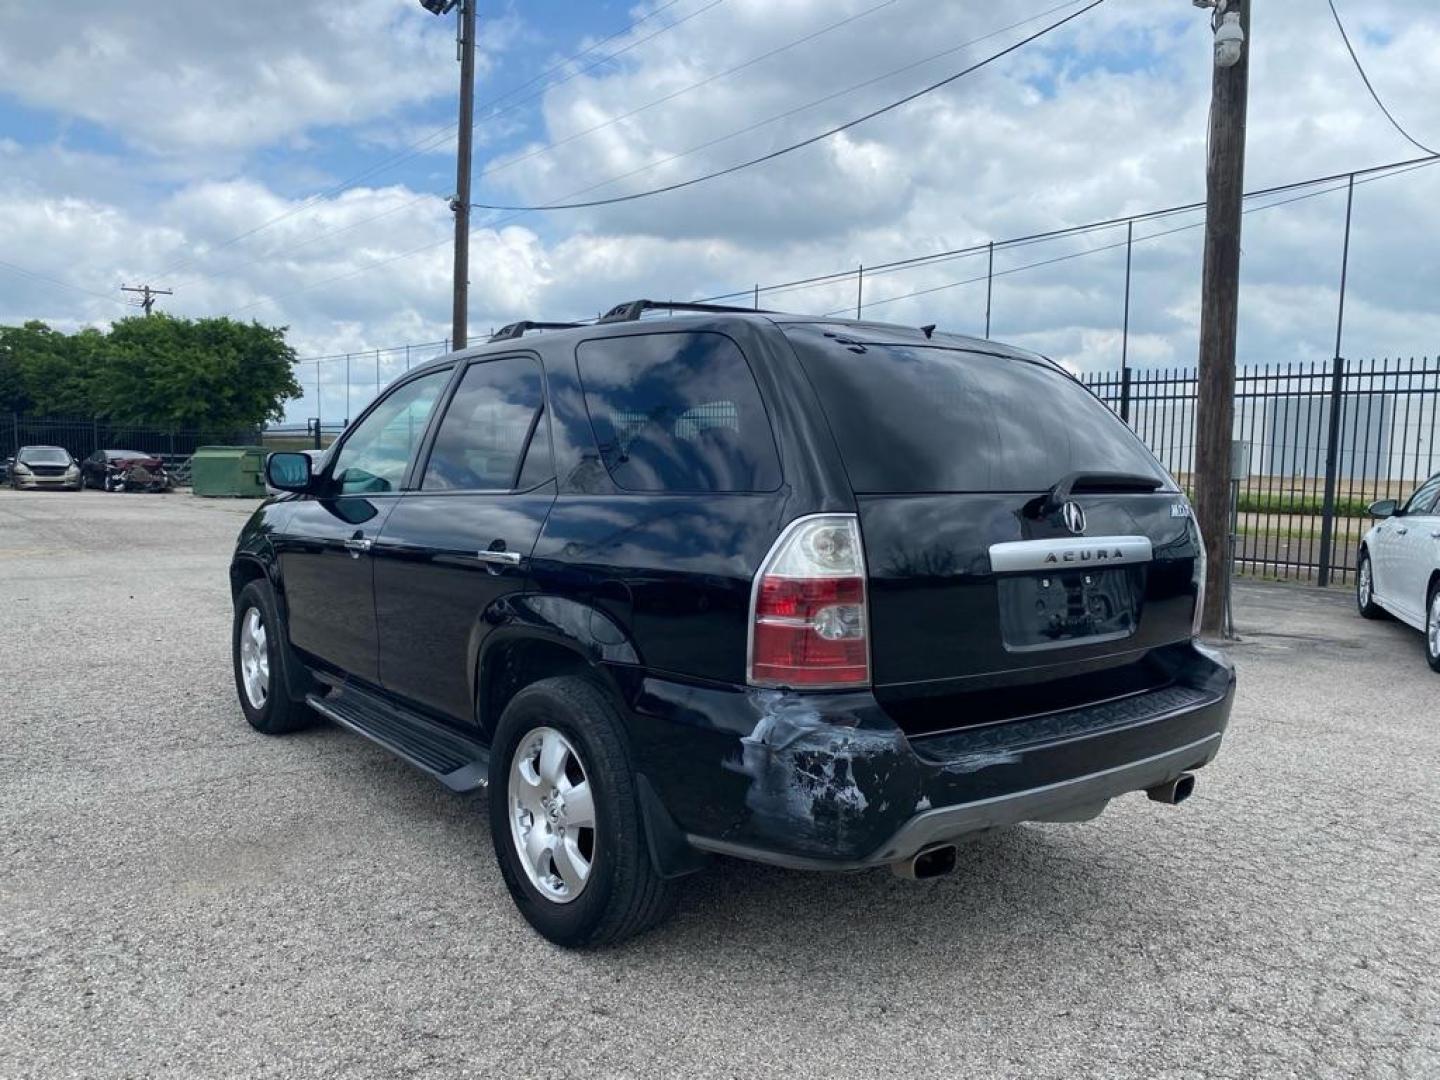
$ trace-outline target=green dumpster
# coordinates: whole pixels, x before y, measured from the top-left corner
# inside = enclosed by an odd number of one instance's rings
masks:
[[[267,451],[262,447],[206,446],[196,450],[191,462],[191,481],[193,494],[206,497],[265,497],[267,493],[264,474]]]

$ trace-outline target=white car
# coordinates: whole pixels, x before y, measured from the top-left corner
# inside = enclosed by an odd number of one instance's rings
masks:
[[[1403,622],[1425,632],[1427,659],[1432,669],[1440,673],[1440,474],[1434,475],[1401,506],[1393,498],[1375,502],[1368,508],[1372,516],[1381,519],[1362,539],[1357,576],[1357,603],[1362,616],[1376,619],[1388,613]]]

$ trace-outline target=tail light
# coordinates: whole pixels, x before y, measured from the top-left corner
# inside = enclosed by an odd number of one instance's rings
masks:
[[[757,686],[828,688],[864,686],[870,683],[867,598],[863,550],[857,520],[853,515],[829,514],[801,518],[791,524],[776,541],[757,574],[752,592],[748,681]]]

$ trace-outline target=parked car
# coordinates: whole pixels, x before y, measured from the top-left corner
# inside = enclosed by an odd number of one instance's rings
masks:
[[[108,449],[95,451],[81,463],[83,486],[109,491],[164,492],[171,488],[171,479],[161,457],[140,451]]]
[[[912,879],[953,870],[964,834],[1025,821],[1086,821],[1129,791],[1178,804],[1219,749],[1234,694],[1232,666],[1196,639],[1205,555],[1184,494],[1130,430],[1060,366],[1027,351],[925,329],[637,300],[594,324],[526,336],[527,323],[503,329],[488,344],[434,360],[392,384],[345,433],[317,470],[305,454],[273,453],[267,478],[288,494],[265,503],[242,530],[231,566],[235,682],[245,717],[261,733],[286,733],[325,717],[370,738],[461,793],[488,786],[492,837],[502,874],[522,914],[549,940],[572,947],[616,941],[656,923],[668,909],[675,881],[718,854],[819,871],[887,866]],[[640,320],[658,307],[684,314]]]
[[[1426,658],[1432,670],[1440,672],[1440,472],[1425,482],[1402,504],[1392,499],[1376,501],[1368,511],[1379,520],[1362,539],[1357,568],[1357,603],[1362,616],[1373,619],[1389,615],[1425,633]]]
[[[67,490],[80,490],[81,476],[79,467],[68,451],[62,447],[48,446],[26,446],[19,449],[9,466],[8,477],[11,487],[17,490],[37,490],[44,489]]]

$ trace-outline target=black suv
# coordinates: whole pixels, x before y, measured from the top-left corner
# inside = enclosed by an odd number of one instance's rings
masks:
[[[885,865],[922,878],[952,870],[963,834],[1025,821],[1085,821],[1128,791],[1179,803],[1218,750],[1233,699],[1233,669],[1194,637],[1205,559],[1185,496],[1130,430],[1071,376],[1045,358],[1002,345],[908,327],[640,301],[618,307],[595,325],[515,324],[483,346],[442,357],[392,383],[315,466],[306,454],[272,454],[267,479],[280,490],[243,528],[232,565],[235,675],[243,710],[255,729],[278,734],[326,717],[374,740],[460,793],[488,786],[491,830],[502,873],[522,913],[546,938],[570,946],[616,941],[656,923],[667,911],[674,880],[721,854],[803,869],[851,870]]]

